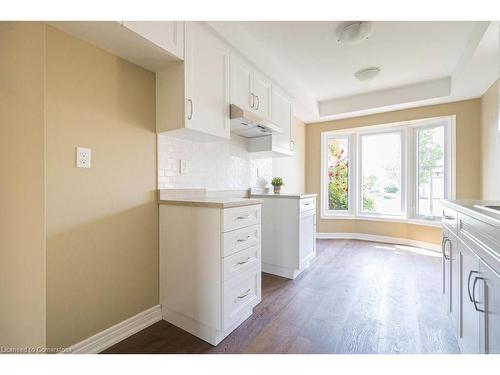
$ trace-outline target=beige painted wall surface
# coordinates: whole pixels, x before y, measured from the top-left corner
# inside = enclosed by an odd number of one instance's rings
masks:
[[[158,211],[156,199],[155,79],[154,74],[47,26],[46,73],[47,174],[47,341],[49,346],[69,346],[157,304],[158,300]],[[75,169],[75,146],[92,148],[92,169]]]
[[[281,157],[273,158],[272,165],[272,176],[282,176],[286,185],[282,187],[284,192],[297,192],[301,193],[305,191],[305,154],[306,128],[305,124],[295,117],[293,120],[292,135],[295,145],[295,151],[293,157]]]
[[[9,347],[45,347],[45,229],[44,208],[45,204],[44,177],[44,135],[43,82],[44,25],[40,23],[28,23],[0,22],[0,198],[0,346]]]
[[[482,142],[482,199],[493,200],[500,200],[500,132],[498,129],[498,108],[499,104],[498,89],[498,80],[486,92],[481,99],[481,120]]]
[[[306,191],[320,193],[321,145],[321,132],[342,129],[405,121],[448,115],[456,115],[457,161],[456,192],[457,198],[468,199],[478,199],[481,195],[481,176],[480,169],[481,163],[480,140],[480,99],[471,100],[383,113],[359,117],[319,123],[310,124],[306,126]],[[441,228],[429,227],[403,223],[390,223],[358,220],[318,219],[318,225],[318,232],[343,232],[366,233],[377,235],[406,238],[434,243],[441,243]],[[318,218],[320,205],[318,203]]]

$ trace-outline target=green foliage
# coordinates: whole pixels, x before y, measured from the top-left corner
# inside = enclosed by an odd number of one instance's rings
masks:
[[[377,177],[374,175],[369,175],[369,176],[363,178],[363,211],[373,211],[375,208],[375,203],[374,199],[368,196],[368,194],[369,190],[373,188],[377,183]]]
[[[375,203],[373,199],[370,197],[365,196],[367,195],[363,195],[363,210],[366,211],[373,211],[375,207]]]
[[[385,192],[390,194],[394,194],[398,192],[399,190],[399,188],[394,184],[390,184],[392,185],[385,186],[384,189]]]
[[[344,154],[344,150],[337,147],[337,146],[333,144],[329,146],[329,166],[328,170],[329,182],[328,188],[329,200],[329,210],[348,210],[348,157]]]
[[[284,185],[283,178],[281,177],[274,177],[271,182],[272,185],[275,186],[280,186]]]
[[[433,128],[430,129],[426,129],[419,131],[419,140],[418,144],[419,150],[419,183],[422,184],[428,183],[437,162],[444,157],[444,151],[441,145],[433,141]]]

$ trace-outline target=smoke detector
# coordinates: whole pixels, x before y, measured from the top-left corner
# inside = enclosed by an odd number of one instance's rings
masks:
[[[360,81],[367,81],[371,80],[377,76],[380,73],[381,69],[380,67],[368,67],[370,68],[365,68],[360,70],[353,74]]]
[[[357,44],[369,38],[372,30],[371,23],[367,22],[357,21],[346,25],[341,28],[338,33],[338,37],[337,41],[342,44],[353,45]]]

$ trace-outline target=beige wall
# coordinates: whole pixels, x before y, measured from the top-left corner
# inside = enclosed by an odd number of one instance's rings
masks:
[[[295,117],[293,120],[292,137],[294,141],[295,151],[293,157],[283,157],[273,158],[272,165],[272,176],[282,176],[286,185],[282,188],[284,192],[304,192],[305,188],[305,154],[306,128],[305,124]]]
[[[43,98],[44,82],[43,78],[44,62],[44,26],[40,23],[22,23],[0,22],[0,198],[0,347],[43,347],[45,343],[45,224],[44,216],[45,198],[44,164],[44,113]]]
[[[500,200],[500,132],[498,129],[498,108],[499,104],[498,91],[498,80],[486,92],[481,99],[481,120],[482,142],[482,199],[493,200]]]
[[[481,163],[480,140],[480,99],[409,109],[340,120],[306,125],[306,191],[320,194],[321,144],[321,132],[342,129],[389,123],[456,114],[457,140],[457,163],[456,192],[457,198],[479,198],[481,194],[481,178],[480,169]],[[318,219],[318,232],[352,232],[406,238],[434,243],[439,243],[441,239],[441,232],[439,228],[428,227],[403,223],[391,223],[360,220],[338,220]]]
[[[157,304],[158,300],[158,210],[155,201],[156,177],[155,94],[155,79],[154,74],[47,26],[46,45],[46,90],[47,156],[47,342],[49,346],[69,346]],[[75,146],[92,148],[92,169],[75,169]]]

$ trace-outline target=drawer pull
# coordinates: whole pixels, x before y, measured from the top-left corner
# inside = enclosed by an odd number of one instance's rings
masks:
[[[247,263],[254,258],[250,257],[248,257],[246,260],[237,262],[238,265],[242,265]]]
[[[245,242],[252,238],[252,237],[253,236],[249,235],[244,239],[237,239],[237,242]]]
[[[455,217],[453,216],[448,215],[444,215],[445,220],[455,220]]]
[[[310,202],[308,203],[303,204],[306,206],[308,206],[312,204],[311,202]]]
[[[237,296],[238,299],[242,299],[248,296],[252,291],[253,290],[249,288],[244,294]]]
[[[241,220],[250,218],[251,215],[249,214],[245,216],[239,216],[235,219]]]

